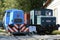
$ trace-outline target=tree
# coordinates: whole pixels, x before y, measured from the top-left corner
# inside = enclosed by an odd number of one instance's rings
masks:
[[[30,11],[31,9],[31,4],[30,0],[17,0],[17,1],[19,5],[18,4],[19,9],[21,9],[25,11]]]
[[[4,19],[3,18],[4,14],[3,12],[8,9],[13,9],[16,8],[14,9],[18,8],[18,2],[17,4],[16,0],[0,0],[0,20]]]
[[[46,2],[46,0],[0,0],[0,12],[3,12],[5,10],[14,8],[21,9],[25,11],[29,11],[33,9],[40,9],[43,5],[44,2]]]
[[[4,4],[4,10],[16,8],[18,8],[18,2],[17,4],[16,0],[4,0],[3,6]]]
[[[15,9],[13,8],[17,9],[21,9],[25,11],[26,12],[27,10],[27,12],[34,9],[40,9],[43,5],[44,2],[46,2],[46,0],[0,0],[0,19],[4,18],[3,17],[4,12],[3,14],[3,12],[8,9]]]
[[[18,9],[23,9],[25,11],[29,11],[35,9],[39,9],[44,5],[42,4],[48,0],[17,0],[17,1],[19,5],[18,7],[21,7]]]
[[[37,10],[42,8],[44,2],[48,1],[46,0],[30,0],[31,2],[31,6],[32,4],[31,9],[37,9]]]

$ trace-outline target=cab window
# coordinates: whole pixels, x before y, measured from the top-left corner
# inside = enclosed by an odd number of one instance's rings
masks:
[[[10,12],[7,12],[7,16],[9,17],[10,16]]]

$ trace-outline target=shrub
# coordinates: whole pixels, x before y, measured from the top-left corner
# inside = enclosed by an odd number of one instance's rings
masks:
[[[53,35],[60,34],[60,31],[56,30],[55,29],[52,33]]]

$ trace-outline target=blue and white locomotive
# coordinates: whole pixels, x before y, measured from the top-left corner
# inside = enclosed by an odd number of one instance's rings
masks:
[[[10,10],[7,10],[5,11],[5,15],[3,19],[3,24],[6,31],[7,31],[14,34],[20,34],[23,33],[23,34],[26,34],[35,30],[36,31],[35,29],[36,29],[36,27],[33,27],[33,28],[31,26],[29,27],[27,26],[27,24],[25,24],[25,22],[26,20],[25,19],[27,19],[25,18],[25,15],[23,10],[11,9]],[[34,29],[35,28],[35,29]],[[33,29],[34,29],[34,30]]]
[[[11,9],[12,10],[7,10],[5,11],[5,15],[3,19],[4,27],[7,31],[12,33],[16,33],[21,31],[20,28],[20,26],[25,26],[24,23],[24,11],[23,10]],[[22,28],[22,30],[23,30],[23,29]]]
[[[24,12],[22,10],[16,10],[17,9],[7,10],[5,11],[5,15],[3,19],[3,22],[4,22],[4,27],[7,29],[7,27],[9,24],[15,24],[16,23],[18,24],[19,23],[19,24],[23,24],[24,23],[24,20],[23,19],[24,19]],[[18,18],[18,19],[17,18]],[[19,19],[20,18],[20,19]],[[18,20],[18,21],[17,21]]]

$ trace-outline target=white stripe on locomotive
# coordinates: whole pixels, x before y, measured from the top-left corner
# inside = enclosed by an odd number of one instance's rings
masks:
[[[18,31],[14,26],[13,29],[16,31],[14,32],[18,32]]]
[[[15,32],[9,27],[8,25],[8,30],[9,28],[10,32]]]
[[[18,30],[18,27],[15,23],[14,25]]]
[[[23,31],[26,32],[30,30],[27,28]]]
[[[13,11],[11,14],[10,12],[10,17],[9,24],[12,24],[12,21],[11,21],[13,18],[13,14],[14,16]]]
[[[23,25],[20,31],[21,32],[25,32],[29,31],[28,27],[27,29],[26,26]]]
[[[20,32],[24,31],[24,30],[26,27],[25,26],[21,28]]]
[[[20,27],[21,28],[25,25],[23,24],[21,24]]]

